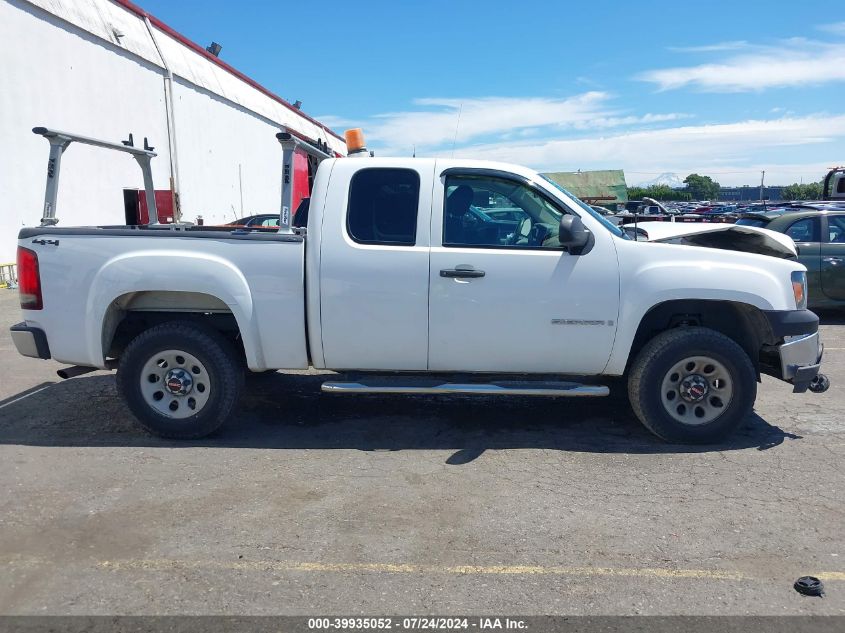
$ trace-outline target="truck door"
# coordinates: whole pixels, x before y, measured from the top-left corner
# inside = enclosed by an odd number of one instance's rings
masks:
[[[592,249],[584,255],[571,255],[557,243],[557,227],[562,213],[572,213],[560,201],[524,179],[501,172],[450,169],[435,184],[432,214],[429,317],[429,369],[437,371],[467,371],[596,374],[604,369],[612,350],[619,306],[619,272],[613,236],[599,226]],[[516,221],[516,228],[503,238],[496,222],[490,219],[505,208]]]
[[[824,294],[830,299],[838,301],[845,301],[845,215],[827,215],[827,229],[821,244],[821,255],[820,270],[821,286]]]
[[[323,216],[320,250],[320,317],[324,366],[334,369],[425,370],[427,366],[429,240],[433,162],[421,160],[409,169],[406,161],[396,166],[361,167],[368,159],[337,160],[332,171]]]

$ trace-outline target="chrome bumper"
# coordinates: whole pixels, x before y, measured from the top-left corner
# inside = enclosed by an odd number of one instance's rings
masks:
[[[794,337],[777,347],[781,364],[781,376],[783,380],[793,383],[795,392],[802,392],[806,390],[812,380],[818,375],[823,354],[823,345],[820,341],[818,332]]]

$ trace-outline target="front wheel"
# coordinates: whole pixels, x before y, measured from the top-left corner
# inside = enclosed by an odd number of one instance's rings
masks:
[[[236,405],[243,382],[243,368],[232,346],[216,332],[190,323],[172,322],[156,326],[142,333],[129,344],[120,359],[117,375],[118,388],[133,414],[146,429],[162,438],[193,439],[203,437],[216,431],[228,418]]]
[[[632,367],[628,382],[628,393],[633,410],[642,423],[655,434],[668,441],[683,443],[710,443],[720,441],[738,428],[751,412],[756,398],[756,373],[749,357],[735,341],[716,331],[700,327],[682,327],[661,333],[649,342],[638,355]]]

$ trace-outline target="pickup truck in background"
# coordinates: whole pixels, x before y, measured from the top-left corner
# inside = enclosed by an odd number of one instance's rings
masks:
[[[11,329],[19,353],[74,364],[64,375],[116,367],[118,389],[141,424],[153,433],[170,438],[196,438],[212,433],[233,416],[245,378],[264,370],[320,368],[354,373],[354,381],[328,379],[321,388],[329,393],[414,393],[596,397],[610,394],[605,382],[624,375],[632,408],[644,425],[664,440],[688,443],[717,442],[736,429],[751,412],[761,373],[792,383],[796,392],[825,390],[817,316],[806,309],[806,269],[786,252],[780,257],[669,243],[636,241],[556,184],[532,170],[514,165],[460,159],[374,158],[353,148],[348,159],[321,155],[307,209],[298,211],[299,229],[291,228],[290,211],[283,198],[279,233],[174,224],[131,227],[57,227],[49,214],[44,225],[19,231],[19,277],[24,321]],[[288,134],[281,145],[310,146]]]
[[[827,174],[822,183],[822,199],[825,201],[845,201],[845,167],[833,167]]]

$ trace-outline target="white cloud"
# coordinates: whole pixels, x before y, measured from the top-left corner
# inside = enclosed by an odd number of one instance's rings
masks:
[[[828,164],[838,158],[834,155],[819,155],[812,161],[805,163],[786,162],[779,166],[773,157],[769,163],[763,163],[763,156],[771,156],[779,149],[821,144],[845,137],[845,115],[815,116],[789,117],[766,120],[753,120],[724,124],[685,126],[660,129],[635,131],[613,135],[571,139],[557,138],[538,143],[521,141],[482,144],[456,149],[455,156],[504,161],[527,165],[542,171],[564,171],[582,169],[621,167],[634,173],[652,172],[713,173],[724,184],[752,184],[762,168],[767,170],[767,182],[791,183],[803,177],[805,181],[821,178]]]
[[[336,132],[340,132],[344,129],[355,127],[360,124],[348,118],[336,115],[327,114],[313,117],[318,121],[330,128]]]
[[[715,63],[651,70],[639,74],[634,78],[656,84],[661,91],[690,87],[709,92],[742,92],[762,90],[766,88],[817,85],[845,80],[845,43],[831,43],[795,38],[781,43],[777,46],[753,47],[753,52],[734,55]]]
[[[610,94],[597,91],[590,91],[573,97],[557,98],[534,97],[524,98],[497,97],[453,98],[425,98],[414,100],[417,110],[386,113],[375,116],[367,126],[367,134],[372,146],[379,146],[388,153],[408,152],[413,145],[418,149],[450,146],[457,136],[457,144],[488,137],[507,138],[522,134],[550,133],[557,134],[566,129],[594,129],[636,124],[648,124],[674,120],[687,116],[677,113],[630,116],[609,105]]]
[[[817,26],[818,30],[830,33],[837,34],[845,35],[845,21],[840,22]]]
[[[744,49],[750,46],[748,42],[744,40],[740,40],[736,41],[729,41],[706,45],[678,47],[668,47],[668,50],[676,52],[694,53],[703,52],[715,52]]]

